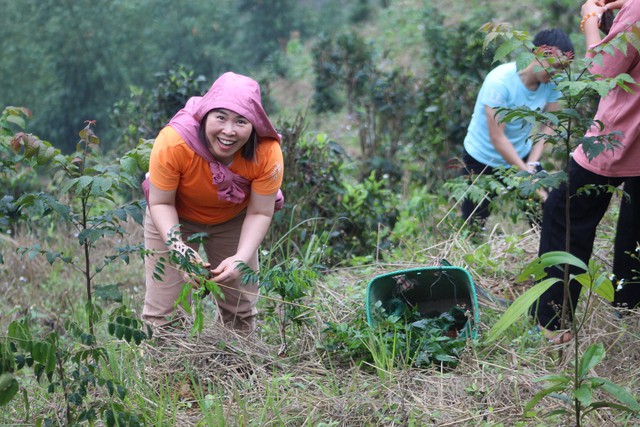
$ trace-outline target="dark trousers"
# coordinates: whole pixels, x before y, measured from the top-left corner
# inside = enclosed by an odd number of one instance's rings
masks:
[[[489,198],[485,198],[478,204],[467,198],[462,201],[461,208],[462,218],[479,227],[483,227],[491,211],[491,204]],[[494,168],[478,161],[470,155],[465,150],[463,156],[463,160],[465,167],[463,174],[468,175],[486,175],[484,176],[494,175]],[[525,213],[531,225],[539,223],[541,215],[539,203],[533,201],[533,204],[528,204]],[[499,196],[493,193],[488,195],[492,198]],[[473,177],[470,177],[469,181],[470,185],[473,181]]]
[[[490,201],[487,197],[481,201],[479,205],[467,198],[462,201],[461,207],[462,217],[466,220],[471,218],[471,222],[483,225],[490,213]],[[493,175],[494,171],[493,167],[489,166],[478,161],[465,151],[464,150],[463,161],[465,168],[463,174],[474,175]],[[470,182],[472,182],[473,178],[470,178]]]
[[[640,177],[630,178],[611,178],[592,173],[571,160],[570,169],[570,247],[569,252],[587,264],[591,256],[597,227],[608,208],[612,194],[604,189],[597,188],[577,194],[577,189],[589,184],[594,185],[608,185],[616,187],[624,183],[624,190],[631,197],[622,199],[615,237],[613,272],[618,279],[625,279],[626,285],[622,291],[616,292],[614,304],[619,306],[636,307],[640,301],[640,285],[637,278],[640,274],[640,264],[636,250],[640,237]],[[565,213],[566,183],[552,191],[544,205],[543,217],[539,250],[539,255],[553,251],[566,251],[566,222]],[[556,330],[560,324],[560,316],[564,293],[564,285],[559,282],[542,295],[532,311],[541,325]],[[570,305],[576,306],[581,288],[578,282],[570,282]],[[563,266],[549,268],[548,272],[549,277],[564,278]],[[570,268],[570,274],[582,273],[578,269]],[[566,311],[571,315],[569,307]],[[635,258],[630,255],[635,254]]]

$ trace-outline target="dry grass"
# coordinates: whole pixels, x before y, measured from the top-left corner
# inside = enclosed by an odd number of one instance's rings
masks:
[[[318,425],[321,421],[334,426],[423,425],[455,426],[514,425],[521,421],[524,406],[541,387],[536,378],[571,370],[573,345],[553,346],[533,337],[510,335],[489,346],[470,342],[458,366],[452,371],[437,366],[430,369],[396,368],[379,376],[373,367],[339,362],[315,346],[323,340],[323,326],[328,322],[355,324],[362,321],[365,286],[375,276],[391,270],[436,264],[443,258],[468,269],[477,285],[501,297],[514,298],[527,287],[512,284],[523,265],[536,257],[538,233],[529,229],[518,235],[500,233],[501,227],[496,225],[488,237],[489,254],[497,267],[465,262],[466,256],[479,250],[468,242],[451,240],[426,248],[419,258],[424,262],[384,264],[332,271],[316,286],[314,325],[291,334],[289,350],[283,355],[276,334],[266,326],[254,336],[244,338],[211,323],[196,337],[189,337],[188,329],[158,332],[152,342],[142,344],[140,355],[145,368],[128,391],[159,411],[164,403],[158,395],[136,388],[137,383],[151,384],[151,391],[168,387],[178,394],[176,405],[165,409],[175,414],[177,425],[193,426],[205,424],[201,402],[206,394],[214,397],[224,419],[219,425],[292,425]],[[0,284],[4,296],[0,306],[3,331],[10,320],[33,310],[41,312],[42,328],[52,327],[49,319],[56,319],[71,308],[70,294],[83,291],[81,285],[65,286],[77,273],[49,266],[45,263],[26,260],[8,249],[35,243],[30,238],[19,241],[5,239],[1,242],[6,262]],[[595,301],[590,307],[581,306],[579,311],[589,313],[579,340],[580,352],[596,341],[605,345],[608,357],[594,369],[593,375],[607,378],[640,394],[640,316],[635,313],[620,320],[615,317],[610,306]],[[129,295],[133,307],[140,305],[144,292],[139,260],[132,260],[132,266],[120,265],[107,272],[110,281],[118,282]],[[586,425],[601,426],[626,425],[619,412],[604,410],[589,416]],[[480,330],[487,331],[503,308],[482,303]],[[610,236],[603,232],[596,243],[596,257],[606,265],[610,256]],[[523,424],[571,425],[571,420],[534,418]],[[133,244],[142,240],[141,227],[132,224],[125,239]],[[548,398],[538,407],[540,415],[561,405],[558,400]],[[58,242],[69,249],[75,243],[71,240]],[[43,281],[54,269],[56,277]]]
[[[190,338],[186,332],[161,333],[158,346],[146,345],[147,378],[162,384],[170,376],[188,371],[200,385],[226,397],[223,401],[226,425],[257,425],[249,421],[246,406],[261,408],[259,425],[316,425],[320,420],[342,426],[405,425],[471,426],[484,425],[514,425],[521,420],[524,406],[541,387],[536,378],[571,370],[574,345],[554,346],[533,338],[508,337],[489,347],[470,343],[456,370],[398,368],[381,377],[370,366],[359,367],[336,363],[326,353],[316,350],[316,343],[321,343],[323,322],[353,322],[358,313],[356,295],[372,276],[397,268],[406,268],[412,265],[397,265],[378,265],[365,270],[346,269],[336,273],[337,283],[320,283],[317,290],[318,308],[315,325],[296,334],[288,355],[279,355],[279,346],[268,336],[241,337],[210,324],[198,338]],[[580,311],[590,313],[578,341],[581,353],[589,344],[600,342],[606,346],[607,358],[594,369],[593,375],[607,378],[640,393],[640,359],[640,316],[634,314],[617,321],[610,306],[596,302],[590,307],[581,306]],[[513,243],[506,244],[506,236],[495,235],[490,239],[491,253],[498,259],[504,259],[515,267],[536,256],[537,232],[529,231],[518,241],[526,260],[513,255]],[[497,295],[516,295],[520,291],[503,278],[504,272],[495,276],[474,274],[477,266],[467,266],[479,284]],[[609,426],[624,425],[619,413],[604,410],[589,416],[585,425]],[[180,425],[198,425],[201,421],[201,412],[192,408],[179,415]],[[539,408],[539,415],[562,406],[560,401],[547,398]],[[193,387],[181,387],[181,399],[197,403]],[[481,329],[488,329],[493,318],[484,316]],[[536,425],[543,420],[533,418],[523,425]],[[551,423],[556,426],[566,421],[556,418]]]
[[[223,409],[226,425],[255,425],[255,417],[259,417],[261,425],[316,425],[320,420],[342,426],[397,425],[437,425],[441,426],[512,425],[521,419],[524,406],[541,387],[536,378],[571,369],[574,343],[556,347],[532,337],[508,337],[489,347],[470,342],[460,363],[454,370],[398,368],[380,377],[371,366],[358,367],[337,362],[315,347],[323,338],[323,326],[326,322],[353,323],[362,314],[363,290],[369,280],[386,271],[417,266],[417,263],[396,263],[333,271],[316,289],[315,324],[294,335],[288,352],[282,356],[276,337],[257,334],[247,339],[209,323],[201,335],[189,337],[188,330],[158,333],[154,340],[141,347],[145,366],[144,381],[159,385],[168,384],[179,392],[179,398],[185,409],[176,412],[178,425],[202,425],[202,412],[197,405],[207,393],[216,396]],[[497,225],[488,238],[491,256],[501,267],[493,270],[482,265],[465,263],[464,255],[478,250],[465,241],[450,241],[427,248],[420,258],[435,266],[442,257],[468,269],[477,285],[501,297],[514,298],[527,287],[512,285],[523,264],[536,257],[538,233],[534,230],[524,231],[515,242],[512,235],[499,233]],[[640,333],[640,317],[636,313],[617,321],[610,306],[596,301],[589,307],[580,306],[580,312],[590,312],[579,340],[580,352],[592,343],[602,342],[607,350],[607,358],[593,370],[595,375],[607,378],[640,394]],[[53,308],[64,311],[70,308],[69,290],[59,286],[53,294],[38,285],[52,268],[41,262],[28,262],[4,249],[6,263],[2,283],[2,324],[27,312],[28,306],[54,319],[60,315]],[[133,266],[121,266],[109,274],[129,290],[134,305],[140,303],[143,296],[139,266],[137,260]],[[589,417],[587,425],[621,425],[620,413],[603,411]],[[481,304],[481,330],[488,330],[501,307]],[[596,241],[596,255],[606,262],[610,251],[610,242],[604,237]],[[133,244],[141,239],[141,227],[133,224],[127,237]],[[547,398],[541,406],[543,412],[558,407],[559,401]],[[3,248],[23,246],[27,243],[3,239]],[[144,396],[151,404],[158,396]],[[59,271],[60,280],[70,273]],[[46,295],[46,300],[33,295]]]
[[[525,350],[511,347],[509,342],[503,342],[491,350],[470,346],[457,368],[452,371],[437,369],[397,369],[383,381],[369,370],[353,367],[331,367],[325,354],[314,351],[314,342],[320,338],[317,331],[310,330],[300,335],[297,344],[303,350],[287,357],[278,357],[278,347],[254,338],[247,339],[216,327],[207,327],[201,336],[192,339],[184,332],[163,333],[159,338],[161,345],[144,347],[148,366],[147,378],[163,383],[170,377],[187,369],[202,386],[209,387],[229,398],[223,403],[228,425],[235,425],[231,419],[242,419],[243,403],[263,409],[264,425],[313,425],[312,420],[330,421],[340,426],[405,425],[411,419],[419,425],[459,426],[492,425],[498,424],[513,425],[521,419],[523,406],[541,387],[534,379],[571,368],[571,348],[538,343]],[[608,355],[595,374],[632,387],[638,392],[640,335],[625,330],[637,330],[640,319],[637,315],[615,323],[607,306],[597,307],[582,336],[581,349],[596,341],[605,343]],[[605,411],[595,415],[587,425],[620,425],[619,419]],[[198,410],[184,412],[179,418],[181,425],[198,425],[202,417]],[[181,387],[181,400],[197,402],[192,389]],[[543,406],[545,412],[561,405],[549,399]],[[242,396],[239,403],[233,396]]]

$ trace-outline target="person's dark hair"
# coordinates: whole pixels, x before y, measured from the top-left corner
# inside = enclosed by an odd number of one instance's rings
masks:
[[[545,46],[556,47],[566,54],[570,52],[574,53],[574,47],[569,37],[565,31],[556,28],[539,31],[535,36],[532,43],[536,46]]]
[[[242,157],[247,160],[254,160],[257,146],[258,142],[258,136],[252,124],[253,129],[246,144],[242,147],[241,152]],[[201,142],[207,147],[207,140],[205,130],[206,126],[206,122],[208,115],[215,110],[211,110],[203,117],[200,123],[199,132],[199,138]]]

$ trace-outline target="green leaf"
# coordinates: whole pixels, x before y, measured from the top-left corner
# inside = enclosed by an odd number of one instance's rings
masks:
[[[102,238],[108,236],[112,236],[116,233],[112,229],[100,228],[89,228],[91,229],[86,229],[82,231],[78,234],[78,238],[79,244],[83,245],[86,242],[92,244],[96,242]]]
[[[26,121],[22,117],[15,115],[9,115],[5,118],[8,122],[13,123],[20,127],[22,129],[24,129],[26,125]]]
[[[556,278],[550,278],[536,284],[521,295],[514,301],[488,332],[485,344],[491,343],[500,337],[503,332],[523,315],[528,312],[529,307],[536,302],[543,293],[560,280]]]
[[[499,338],[506,329],[527,312],[531,306],[537,301],[545,291],[561,280],[556,278],[550,278],[538,283],[530,288],[515,300],[493,326],[487,335],[485,344],[489,344]]]
[[[568,384],[571,380],[570,376],[564,375],[548,375],[532,380],[535,382],[547,382],[555,384]]]
[[[103,197],[106,196],[109,190],[113,184],[113,179],[104,177],[94,177],[92,186],[90,194],[94,196],[99,196]]]
[[[614,301],[614,295],[615,291],[611,282],[606,276],[601,275],[593,282],[592,282],[590,273],[583,273],[572,277],[586,289],[590,290],[601,297],[610,302]]]
[[[0,406],[3,406],[10,402],[17,393],[19,389],[19,385],[17,381],[11,373],[5,373],[0,376],[0,384],[3,386],[0,390]]]
[[[45,367],[45,372],[49,374],[53,372],[54,372],[55,368],[56,368],[57,360],[56,347],[53,345],[49,345],[47,352],[46,362]]]
[[[137,160],[129,156],[125,156],[127,157],[122,157],[120,160],[120,170],[125,173],[129,175],[135,175],[138,171],[138,165]]]
[[[522,70],[529,66],[535,59],[535,55],[533,53],[529,52],[524,52],[519,54],[516,58],[516,65],[518,70]]]
[[[613,302],[615,295],[615,290],[613,284],[609,278],[608,274],[601,274],[595,279],[592,291],[609,302]]]
[[[571,254],[563,251],[555,251],[546,253],[533,261],[527,266],[517,279],[517,282],[520,282],[532,279],[533,280],[539,280],[546,276],[545,269],[551,266],[560,266],[567,264],[577,267],[585,271],[589,271],[586,264],[578,258]]]
[[[74,187],[78,181],[78,178],[68,178],[59,189],[58,191],[63,194],[67,193],[70,189]]]
[[[524,413],[527,413],[541,401],[545,397],[553,393],[564,391],[567,387],[564,385],[557,385],[549,387],[543,389],[534,395],[532,399],[528,402],[524,409]]]
[[[19,347],[30,352],[32,348],[32,338],[31,333],[28,327],[25,323],[17,321],[13,321],[9,326],[8,331],[9,338],[15,341]]]
[[[136,223],[141,224],[142,224],[144,215],[144,211],[139,204],[135,203],[137,204],[133,204],[125,206],[125,209],[129,215],[133,218]]]
[[[113,216],[117,217],[120,221],[126,221],[126,218],[127,214],[125,209],[123,208],[118,208],[113,211]]]
[[[82,176],[78,178],[76,186],[76,193],[80,193],[92,185],[94,178],[90,176]]]
[[[628,407],[614,402],[602,401],[598,401],[596,402],[592,402],[588,409],[584,410],[584,415],[594,410],[605,408],[610,408],[618,410],[622,412],[634,413],[638,411]]]
[[[77,392],[75,392],[68,395],[68,402],[78,407],[82,405],[83,401],[83,398],[81,394]]]
[[[582,385],[573,391],[573,395],[583,406],[588,407],[592,402],[592,391],[590,387],[586,384],[582,384]]]
[[[507,56],[512,52],[521,46],[519,41],[515,40],[507,40],[497,48],[494,57],[494,61],[500,61]]]
[[[42,365],[46,365],[50,345],[44,341],[41,341],[34,343],[31,353],[34,360]]]
[[[587,375],[591,369],[603,360],[606,354],[604,346],[600,343],[590,345],[584,353],[580,362],[580,366],[578,372],[579,378],[584,379]]]
[[[117,393],[120,399],[122,400],[126,397],[127,391],[125,388],[120,385],[117,385],[116,388]]]
[[[606,391],[612,396],[625,405],[632,411],[636,412],[640,411],[640,405],[634,395],[625,388],[606,379],[600,378],[596,378],[602,381],[602,388]]]
[[[133,338],[135,342],[136,345],[140,345],[142,341],[145,337],[145,334],[141,331],[136,329],[136,330],[133,331]]]

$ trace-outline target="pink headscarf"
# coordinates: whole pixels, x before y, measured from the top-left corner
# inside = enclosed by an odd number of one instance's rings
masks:
[[[200,138],[200,125],[203,117],[213,109],[224,108],[232,111],[248,119],[253,126],[258,138],[272,138],[280,142],[281,138],[267,116],[261,104],[261,97],[259,84],[249,77],[231,72],[226,72],[219,77],[204,96],[190,98],[184,107],[169,121],[168,125],[174,128],[192,150],[208,162],[212,175],[212,183],[218,186],[218,194],[221,199],[236,203],[242,203],[250,192],[250,182],[245,178],[232,172],[227,166],[216,160]],[[283,205],[283,195],[279,189],[277,196],[275,210],[281,209]]]
[[[244,117],[250,121],[259,137],[273,138],[280,141],[280,136],[272,125],[261,104],[261,96],[259,84],[254,80],[248,77],[230,72],[221,75],[213,84],[209,90],[204,96],[190,98],[183,109],[178,112],[168,123],[180,134],[190,147],[200,155],[203,155],[193,146],[202,146],[199,136],[200,123],[205,115],[213,109],[222,108],[230,110]]]

